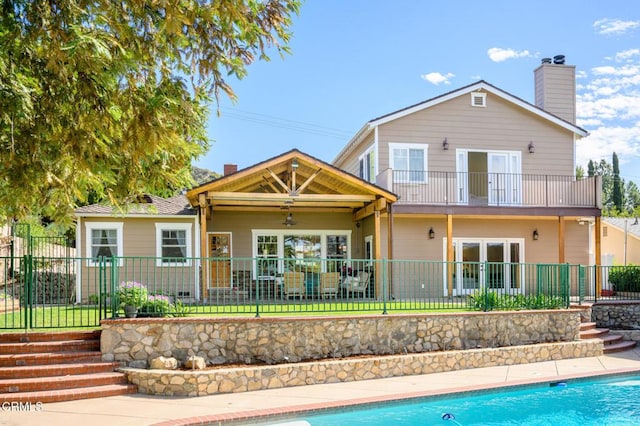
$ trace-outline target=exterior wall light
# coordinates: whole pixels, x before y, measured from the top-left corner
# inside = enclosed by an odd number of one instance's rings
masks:
[[[533,240],[538,240],[539,238],[539,234],[537,230],[538,229],[534,229],[532,236]]]
[[[535,147],[532,141],[530,141],[530,143],[528,145],[528,152],[530,153],[534,153],[535,151]]]
[[[448,150],[449,148],[449,144],[447,138],[445,137],[442,143],[443,150]]]
[[[435,232],[433,228],[434,227],[430,227],[429,232],[428,230],[428,235],[429,239],[434,239],[435,237]]]

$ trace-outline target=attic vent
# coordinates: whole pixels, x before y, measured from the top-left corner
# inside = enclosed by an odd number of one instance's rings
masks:
[[[472,92],[471,95],[471,105],[474,107],[486,107],[486,93],[478,92]]]

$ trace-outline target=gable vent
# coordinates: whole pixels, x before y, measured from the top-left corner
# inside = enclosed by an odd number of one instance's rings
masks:
[[[486,93],[478,92],[472,92],[471,95],[471,105],[474,107],[486,107]]]

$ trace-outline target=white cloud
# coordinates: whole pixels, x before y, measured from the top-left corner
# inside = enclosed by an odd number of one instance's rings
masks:
[[[620,160],[621,165],[625,164],[637,159],[640,154],[640,123],[635,123],[635,125],[628,127],[600,127],[592,131],[588,137],[582,139],[577,142],[577,163],[586,166],[589,160],[595,160],[606,159],[610,164],[612,153],[616,152]]]
[[[450,79],[455,76],[453,73],[441,74],[438,72],[430,72],[432,73],[420,75],[420,77],[425,80],[435,85],[438,85],[442,83],[447,84],[451,84]]]
[[[634,48],[636,49],[631,49],[621,52],[617,53],[615,59],[619,62],[627,61],[631,60],[635,56],[640,55],[640,49]]]
[[[589,71],[589,77],[580,81],[577,87],[577,124],[590,131],[590,135],[577,142],[577,163],[586,166],[587,161],[604,159],[610,162],[612,153],[617,152],[621,165],[626,165],[628,172],[626,177],[636,182],[640,179],[640,98],[640,49],[629,49],[615,54],[608,58],[606,63]]]
[[[533,56],[528,50],[518,51],[509,48],[505,49],[501,48],[490,48],[487,52],[490,59],[495,62],[501,62],[510,59],[525,57],[531,57]]]
[[[610,19],[606,18],[594,22],[593,26],[599,34],[608,35],[623,34],[636,28],[640,27],[640,21],[627,21],[616,19]]]

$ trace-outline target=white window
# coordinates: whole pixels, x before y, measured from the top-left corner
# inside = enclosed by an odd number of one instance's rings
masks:
[[[87,266],[97,266],[99,258],[104,258],[105,261],[109,262],[113,256],[120,258],[117,264],[122,265],[123,247],[123,223],[119,222],[85,222],[86,236],[86,251],[85,255],[88,259]]]
[[[156,223],[156,266],[191,266],[191,229],[192,225],[188,223]]]
[[[474,107],[486,107],[486,93],[478,92],[472,92],[471,95],[471,105]]]
[[[376,173],[375,151],[372,145],[365,153],[359,157],[359,175],[362,179],[375,184]]]
[[[393,170],[397,182],[426,183],[428,180],[427,174],[428,170],[427,165],[428,144],[410,144],[390,143],[389,148],[391,153],[390,160],[390,165]]]

